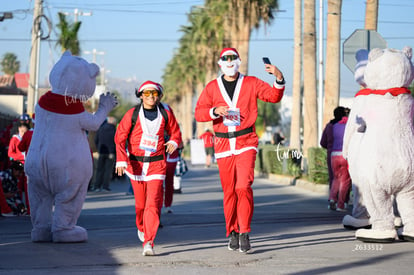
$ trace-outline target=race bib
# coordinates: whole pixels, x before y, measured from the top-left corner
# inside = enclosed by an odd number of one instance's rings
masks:
[[[240,126],[240,109],[238,108],[231,108],[229,109],[228,110],[228,114],[224,117],[223,124],[226,126]]]
[[[139,147],[140,149],[152,152],[156,152],[157,151],[158,139],[158,135],[143,134],[143,135],[141,138],[140,146]]]

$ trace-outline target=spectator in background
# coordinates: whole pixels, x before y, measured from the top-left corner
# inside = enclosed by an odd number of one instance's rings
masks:
[[[95,182],[94,187],[95,192],[106,191],[111,191],[109,186],[114,172],[115,156],[116,151],[114,139],[116,131],[116,119],[113,117],[108,117],[100,127],[96,133],[95,138],[95,142],[99,155],[96,174],[96,178]]]
[[[348,169],[348,164],[346,159],[342,155],[342,151],[344,134],[345,128],[348,118],[347,114],[345,108],[341,118],[337,123],[333,124],[332,130],[333,140],[331,156],[331,165],[333,173],[333,179],[329,199],[329,207],[331,210],[342,211],[342,212],[346,211],[345,203],[347,202],[351,186],[351,180]]]
[[[278,130],[274,133],[273,138],[273,144],[275,145],[279,145],[277,144],[283,145],[285,138],[281,132],[282,131]]]
[[[19,215],[23,215],[26,213],[26,209],[22,201],[18,188],[18,182],[21,177],[22,179],[23,171],[23,165],[21,162],[13,161],[12,162],[9,169],[0,172],[0,208],[2,216],[9,217]]]
[[[331,165],[331,156],[333,141],[333,125],[341,120],[344,115],[345,115],[346,111],[345,107],[339,106],[338,107],[334,109],[334,117],[324,128],[320,142],[321,147],[325,148],[327,151],[327,162],[329,181],[329,189],[331,189],[332,185],[333,177],[333,173]]]
[[[25,154],[18,149],[18,146],[23,137],[23,136],[29,129],[30,128],[28,124],[20,122],[16,133],[14,133],[10,140],[9,145],[8,151],[8,155],[11,160],[18,161],[24,164],[25,156]]]
[[[214,134],[209,130],[211,129],[206,128],[205,131],[199,138],[204,140],[203,141],[205,150],[206,158],[206,162],[205,167],[207,168],[211,166],[211,164],[214,152]]]

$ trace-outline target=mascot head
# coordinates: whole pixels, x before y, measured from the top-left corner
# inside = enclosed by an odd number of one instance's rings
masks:
[[[414,77],[414,69],[411,61],[412,55],[412,47],[404,47],[404,50],[388,49],[381,49],[377,48],[373,49],[369,52],[368,59],[363,77],[367,87],[373,90],[386,90],[392,88],[408,87],[411,83]]]
[[[49,80],[52,88],[52,92],[58,94],[71,97],[82,100],[86,100],[91,97],[94,93],[96,85],[96,78],[99,73],[99,67],[93,63],[89,63],[84,59],[78,56],[74,56],[68,51],[66,51],[52,69],[49,76]]]

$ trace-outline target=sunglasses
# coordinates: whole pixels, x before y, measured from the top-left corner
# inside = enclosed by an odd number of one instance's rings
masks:
[[[225,55],[221,57],[222,62],[223,61],[227,61],[229,58],[230,60],[231,61],[238,59],[238,56],[236,55]]]
[[[159,94],[160,93],[156,90],[146,90],[142,92],[144,96],[148,97],[152,94],[154,96],[158,96]]]

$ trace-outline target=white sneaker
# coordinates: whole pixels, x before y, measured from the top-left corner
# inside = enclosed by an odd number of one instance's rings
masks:
[[[144,242],[145,241],[145,237],[144,232],[143,232],[138,229],[137,232],[138,237],[141,242]]]
[[[147,242],[144,247],[143,250],[143,251],[142,255],[145,256],[154,256],[155,254],[154,250],[152,246],[151,242]]]

